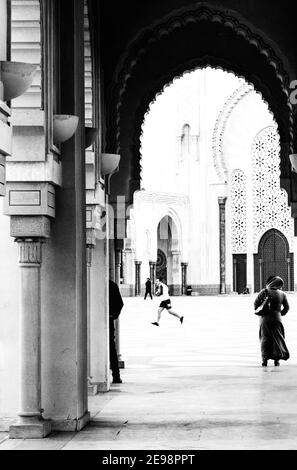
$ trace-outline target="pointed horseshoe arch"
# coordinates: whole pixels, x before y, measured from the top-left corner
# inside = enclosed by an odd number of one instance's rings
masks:
[[[254,31],[253,27],[235,11],[227,12],[216,7],[212,9],[201,4],[197,4],[190,8],[179,10],[149,26],[134,38],[118,65],[113,81],[108,125],[107,146],[122,154],[122,162],[120,170],[112,179],[111,188],[112,195],[125,194],[131,204],[133,192],[140,187],[140,149],[141,127],[150,103],[172,80],[185,72],[200,67],[210,66],[233,72],[254,86],[268,104],[277,122],[281,139],[281,178],[290,178],[290,166],[287,158],[293,143],[293,126],[292,107],[289,101],[289,78],[287,60],[277,47],[267,38]]]
[[[263,235],[259,242],[258,253],[254,255],[255,285],[255,291],[259,291],[260,289],[264,288],[267,278],[272,275],[279,275],[284,281],[284,290],[294,291],[294,254],[289,252],[289,244],[287,239],[283,233],[276,229],[270,229]]]

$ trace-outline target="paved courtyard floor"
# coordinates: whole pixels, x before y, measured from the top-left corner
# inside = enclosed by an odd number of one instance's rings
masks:
[[[13,449],[113,450],[156,449],[170,450],[195,449],[215,450],[220,449],[297,449],[297,294],[288,294],[291,309],[283,320],[291,358],[276,369],[271,361],[268,368],[262,368],[258,336],[258,319],[253,313],[253,296],[172,297],[173,308],[185,315],[184,325],[164,311],[159,328],[152,325],[159,299],[126,298],[121,318],[121,352],[126,365],[122,372],[123,384],[113,386],[109,393],[98,395],[89,399],[89,407],[92,417],[91,423],[80,433],[54,433],[48,438],[41,440],[10,440],[3,434],[0,450]]]

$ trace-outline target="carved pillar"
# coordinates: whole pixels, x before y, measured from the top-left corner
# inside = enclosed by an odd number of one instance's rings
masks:
[[[41,286],[40,282],[41,252],[42,239],[34,238],[16,238],[19,248],[20,285],[21,341],[21,411],[19,412],[20,420],[18,423],[10,427],[10,438],[39,438],[44,437],[50,433],[51,427],[50,421],[42,419],[41,396]]]
[[[182,295],[186,295],[187,283],[187,270],[188,264],[187,262],[183,262],[181,263],[182,275]]]
[[[236,258],[233,258],[233,291],[236,292],[237,290],[237,262]]]
[[[115,337],[116,349],[118,357],[119,366],[120,368],[124,368],[124,362],[121,357],[120,346],[120,318],[118,318],[118,319],[114,321],[115,327]],[[121,261],[122,257],[122,250],[118,248],[116,248],[115,253],[115,281],[118,286],[120,286]]]
[[[152,285],[152,293],[153,295],[155,294],[155,290],[156,272],[156,261],[149,261],[150,273],[150,277]]]
[[[226,291],[226,234],[225,236],[226,229],[225,225],[226,225],[225,215],[226,209],[226,197],[218,197],[219,209],[219,236],[220,258],[220,293],[225,295]]]
[[[135,296],[140,296],[141,294],[141,261],[136,261],[135,259]]]
[[[171,286],[172,291],[172,295],[179,295],[181,294],[180,283],[180,255],[181,255],[180,251],[174,250],[172,250],[170,255],[171,261],[171,276],[172,288]]]

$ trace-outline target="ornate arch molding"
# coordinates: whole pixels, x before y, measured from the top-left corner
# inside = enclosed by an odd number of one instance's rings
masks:
[[[127,151],[121,148],[122,123],[125,123],[125,110],[123,113],[123,105],[128,103],[129,115],[133,122],[133,137],[129,137],[130,143],[126,145],[132,155],[133,163],[133,171],[130,175],[130,179],[138,181],[140,168],[139,155],[141,128],[144,116],[150,103],[163,87],[175,77],[200,66],[215,66],[242,76],[249,82],[254,84],[256,89],[261,92],[270,104],[273,112],[278,122],[283,142],[292,145],[293,137],[293,128],[292,107],[289,101],[289,77],[284,67],[283,62],[272,47],[257,33],[252,30],[248,23],[235,12],[227,13],[217,7],[213,9],[199,4],[189,9],[183,9],[176,11],[142,31],[130,44],[121,60],[114,76],[111,88],[111,100],[109,128],[107,139],[109,146],[119,152]],[[151,84],[136,97],[137,105],[133,111],[129,104],[129,91],[135,85],[128,82],[137,76],[137,70],[141,70],[141,62],[154,46],[160,44],[174,34],[179,35],[181,30],[206,23],[217,25],[233,33],[248,46],[252,54],[256,55],[262,67],[266,67],[266,74],[272,77],[273,88],[278,90],[278,96],[274,101],[270,95],[273,91],[257,76],[251,68],[244,71],[231,60],[206,55],[181,63],[175,64],[175,68],[167,71],[165,77],[163,72],[156,73]],[[288,153],[288,146],[285,152]]]
[[[115,72],[113,82],[118,84],[118,97],[117,108],[121,106],[121,98],[124,93],[129,79],[133,74],[133,70],[141,58],[152,45],[159,40],[177,30],[192,23],[193,24],[203,21],[208,21],[214,23],[219,23],[235,31],[237,35],[241,36],[247,40],[251,46],[256,47],[261,54],[266,57],[268,62],[275,70],[275,74],[283,85],[285,93],[289,96],[289,80],[281,59],[277,55],[271,46],[264,42],[264,40],[259,34],[252,32],[251,28],[243,18],[237,19],[240,15],[233,10],[233,15],[228,14],[217,6],[213,9],[202,4],[195,4],[191,10],[185,8],[175,11],[166,17],[150,26],[137,35],[130,43]]]
[[[249,92],[254,91],[253,86],[246,83],[244,83],[234,91],[234,92],[227,100],[223,106],[215,123],[212,141],[213,154],[213,158],[214,164],[218,177],[220,181],[226,183],[228,180],[228,171],[225,160],[223,152],[223,138],[227,122],[232,112],[235,107]]]

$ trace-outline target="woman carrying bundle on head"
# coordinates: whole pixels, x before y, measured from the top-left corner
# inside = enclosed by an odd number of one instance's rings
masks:
[[[284,282],[279,276],[270,276],[267,280],[266,288],[261,290],[254,302],[255,311],[265,302],[265,305],[259,313],[255,312],[256,314],[260,315],[260,324],[259,335],[261,346],[262,362],[262,366],[266,367],[269,359],[274,360],[274,366],[280,366],[279,360],[287,360],[289,357],[289,353],[285,341],[285,333],[281,317],[287,313],[289,309],[289,305],[286,295],[282,290]]]

